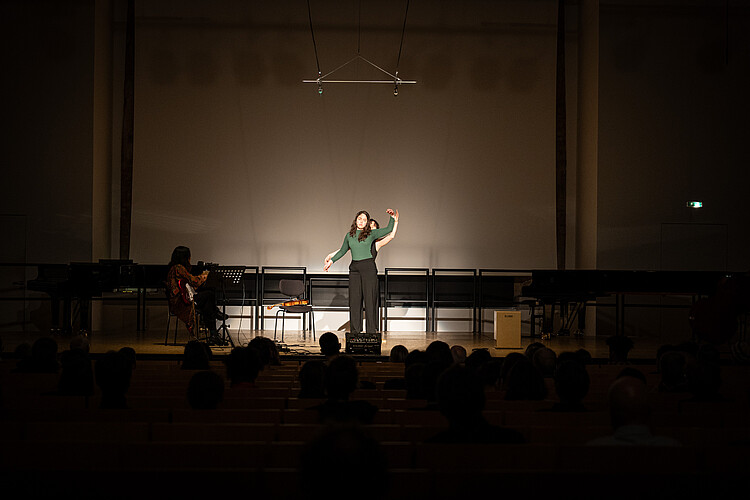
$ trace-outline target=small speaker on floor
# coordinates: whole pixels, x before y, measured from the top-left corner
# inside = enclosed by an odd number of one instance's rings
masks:
[[[345,338],[346,343],[345,350],[346,354],[368,354],[381,355],[382,333],[371,334],[359,333],[361,334],[346,333]]]

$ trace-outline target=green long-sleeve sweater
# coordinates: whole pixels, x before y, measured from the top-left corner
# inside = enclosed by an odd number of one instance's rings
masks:
[[[369,236],[360,242],[358,239],[361,230],[357,230],[354,236],[350,236],[347,232],[340,250],[332,257],[332,261],[335,262],[345,255],[348,250],[351,250],[353,261],[357,261],[372,258],[371,250],[371,246],[374,241],[388,234],[393,230],[394,222],[394,218],[390,217],[389,223],[386,227],[372,230]]]

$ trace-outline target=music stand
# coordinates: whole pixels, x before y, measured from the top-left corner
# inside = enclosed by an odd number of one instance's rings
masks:
[[[226,296],[227,284],[236,286],[240,284],[247,266],[218,266],[211,270],[221,276],[221,292],[222,312],[224,317],[226,317]],[[222,325],[218,328],[219,334],[219,338],[217,343],[220,345],[230,345],[234,348],[234,343],[229,333],[229,325],[226,324],[226,320],[222,318]]]

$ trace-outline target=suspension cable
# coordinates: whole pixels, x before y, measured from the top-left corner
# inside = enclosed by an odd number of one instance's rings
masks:
[[[409,6],[409,0],[407,0],[405,13],[403,25],[401,38],[398,55],[396,67],[396,77],[398,73],[402,51],[403,43],[405,35],[405,30],[407,21]]]
[[[310,0],[307,0],[308,13],[310,29],[314,48],[316,63],[319,78],[321,76],[321,72],[320,67],[316,42],[315,38],[311,13]]]

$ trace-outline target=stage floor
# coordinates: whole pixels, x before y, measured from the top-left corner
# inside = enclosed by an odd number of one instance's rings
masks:
[[[594,358],[607,359],[609,352],[605,337],[587,336],[553,336],[549,339],[522,337],[520,349],[496,349],[492,331],[477,335],[470,332],[448,332],[400,331],[383,333],[382,354],[387,355],[393,346],[401,344],[411,351],[415,349],[423,350],[433,341],[440,340],[452,345],[462,345],[469,353],[475,349],[488,349],[493,356],[503,357],[511,352],[523,352],[531,342],[541,342],[556,352],[574,351],[583,348],[589,351]],[[169,343],[165,346],[165,329],[143,332],[124,330],[94,331],[90,336],[91,353],[95,354],[119,349],[126,346],[134,348],[139,355],[180,356],[187,341],[187,332],[181,324],[177,334],[177,342],[174,346],[174,331],[170,330]],[[296,330],[285,330],[283,344],[279,331],[276,338],[284,349],[282,355],[302,356],[319,354],[319,346],[310,333]],[[658,347],[664,342],[657,339],[633,338],[635,344],[629,359],[653,362]],[[28,332],[6,332],[1,335],[5,353],[12,353],[21,342],[33,343],[41,334]],[[274,339],[274,330],[249,330],[238,333],[232,330],[230,334],[235,345],[245,345],[257,335]],[[55,335],[60,351],[67,349],[72,336],[67,335]],[[228,353],[231,347],[212,346],[213,353],[220,355]],[[345,343],[345,333],[338,330],[337,334],[343,347]],[[317,337],[324,332],[319,330]]]

